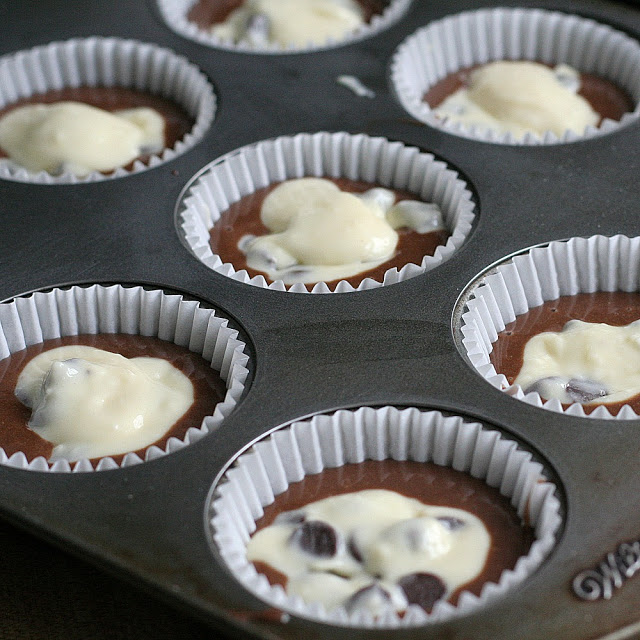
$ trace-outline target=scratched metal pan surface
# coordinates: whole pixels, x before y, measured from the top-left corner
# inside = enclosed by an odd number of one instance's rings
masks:
[[[0,466],[0,509],[6,518],[75,553],[134,581],[233,638],[372,638],[583,639],[631,637],[640,627],[640,578],[632,577],[638,564],[615,555],[621,543],[640,540],[640,425],[635,421],[585,420],[544,411],[514,400],[487,385],[459,355],[451,326],[459,294],[486,266],[525,247],[578,235],[638,235],[640,122],[605,136],[573,144],[524,147],[482,144],[421,125],[404,112],[389,86],[389,61],[396,47],[420,26],[451,13],[493,5],[534,6],[581,14],[640,38],[640,10],[635,5],[595,0],[539,2],[413,1],[405,16],[383,33],[343,47],[301,55],[260,56],[216,50],[178,36],[165,26],[153,0],[31,0],[2,5],[2,55],[54,41],[96,35],[132,38],[170,48],[202,69],[214,86],[219,101],[215,120],[203,140],[188,152],[159,167],[124,178],[90,184],[50,186],[1,181],[0,299],[5,300],[33,291],[71,283],[135,283],[177,291],[215,308],[239,330],[251,358],[248,391],[220,429],[192,446],[149,463],[101,473],[45,474]],[[267,431],[309,415],[344,408],[382,405],[430,408],[474,419],[515,439],[543,463],[562,500],[564,521],[553,552],[530,578],[491,605],[452,621],[386,633],[328,626],[292,616],[286,624],[264,613],[268,607],[240,587],[212,554],[205,528],[206,502],[212,483],[235,454]],[[345,295],[305,295],[262,290],[213,273],[187,251],[177,232],[175,205],[185,184],[207,163],[243,145],[284,134],[316,131],[364,132],[417,146],[452,164],[470,183],[478,208],[477,223],[463,246],[449,261],[427,273],[393,286]],[[376,94],[374,98],[359,97],[335,81],[342,74],[355,75]],[[578,598],[572,586],[576,575],[593,570],[594,600]]]

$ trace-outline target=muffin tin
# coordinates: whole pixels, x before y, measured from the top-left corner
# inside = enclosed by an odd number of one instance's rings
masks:
[[[480,423],[517,442],[543,465],[547,477],[557,486],[564,517],[554,550],[533,575],[487,606],[455,619],[383,633],[388,638],[592,638],[629,637],[640,627],[637,610],[640,582],[637,577],[640,533],[637,421],[589,419],[557,414],[513,400],[477,375],[456,348],[456,331],[467,285],[494,263],[529,246],[574,236],[640,234],[636,219],[640,126],[637,121],[594,139],[547,146],[495,145],[454,136],[412,120],[395,98],[388,79],[391,56],[402,41],[421,26],[455,12],[506,3],[470,1],[430,3],[414,0],[404,16],[384,31],[345,46],[300,54],[262,55],[214,49],[179,37],[165,25],[155,2],[84,2],[78,12],[62,0],[47,0],[36,4],[17,3],[5,17],[2,55],[50,42],[96,35],[135,39],[171,49],[202,69],[214,86],[218,105],[212,126],[195,146],[158,167],[117,179],[86,184],[44,185],[1,180],[5,221],[0,246],[5,263],[0,289],[1,300],[69,284],[138,284],[184,295],[214,309],[237,330],[249,356],[247,390],[234,411],[214,433],[172,454],[135,466],[92,473],[44,473],[0,466],[0,509],[6,518],[138,583],[203,620],[225,636],[243,638],[382,638],[381,632],[335,626],[277,613],[242,588],[224,567],[208,535],[209,499],[217,480],[238,453],[270,431],[303,418],[340,409],[388,405],[432,409]],[[208,163],[247,144],[283,135],[320,131],[341,131],[387,137],[421,149],[450,164],[470,186],[477,208],[475,224],[463,246],[446,262],[409,280],[377,289],[329,295],[309,295],[256,288],[211,271],[191,254],[182,239],[176,211],[186,184]],[[516,3],[583,15],[640,38],[640,9],[629,4],[596,0],[530,1]],[[355,76],[376,95],[372,98],[358,96],[336,80],[341,75]]]

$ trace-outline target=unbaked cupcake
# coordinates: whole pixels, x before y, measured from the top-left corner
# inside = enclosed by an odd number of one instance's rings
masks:
[[[241,282],[276,290],[321,293],[362,290],[400,282],[428,271],[451,257],[469,235],[474,217],[474,204],[469,191],[456,172],[430,154],[382,138],[324,132],[271,139],[236,150],[203,169],[187,188],[179,205],[179,221],[187,245],[200,260],[216,271]]]
[[[547,144],[571,141],[608,132],[637,119],[640,109],[640,44],[625,34],[589,19],[544,10],[495,8],[457,14],[432,23],[414,33],[397,50],[392,61],[392,82],[403,107],[419,120],[454,134],[490,142],[514,144]]]
[[[298,616],[340,625],[385,628],[413,626],[463,615],[490,602],[530,575],[550,552],[561,522],[559,502],[539,463],[511,441],[477,424],[433,412],[387,407],[337,412],[330,416],[319,416],[276,431],[239,456],[214,488],[211,506],[211,534],[221,558],[242,586],[275,608]],[[478,557],[459,566],[451,558],[468,552]],[[483,550],[496,543],[486,565]],[[476,489],[483,496],[477,501],[471,496]]]
[[[201,138],[212,122],[215,111],[215,98],[212,87],[204,75],[184,58],[167,49],[131,40],[95,37],[55,43],[4,56],[0,61],[0,178],[39,183],[71,183],[120,177],[148,169],[170,160],[189,149]]]
[[[132,465],[176,451],[212,432],[234,408],[242,394],[247,374],[244,344],[216,313],[178,295],[137,287],[95,285],[34,293],[0,305],[0,395],[2,402],[0,445],[0,464],[40,471],[92,471]]]
[[[215,0],[158,0],[159,10],[167,25],[180,35],[209,46],[245,52],[274,53],[296,53],[328,48],[350,43],[378,33],[401,17],[412,0],[228,0],[222,3]]]
[[[467,291],[460,326],[460,349],[481,376],[513,397],[539,407],[582,417],[636,419],[640,413],[640,373],[637,350],[640,342],[640,289],[640,238],[594,236],[589,238],[576,238],[531,249],[504,262],[476,281]]]

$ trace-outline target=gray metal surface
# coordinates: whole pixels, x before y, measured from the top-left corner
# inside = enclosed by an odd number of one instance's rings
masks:
[[[261,56],[217,51],[180,38],[164,26],[152,0],[33,0],[0,4],[0,55],[71,36],[114,35],[158,43],[185,55],[209,76],[220,100],[217,116],[205,139],[183,157],[136,176],[95,184],[47,187],[0,181],[0,299],[67,283],[117,282],[154,285],[186,293],[220,310],[242,332],[251,354],[252,382],[238,408],[218,432],[177,453],[137,467],[91,474],[45,474],[0,467],[0,510],[5,517],[90,560],[133,579],[230,636],[268,638],[372,638],[593,639],[637,624],[640,578],[631,579],[608,600],[584,603],[571,594],[571,580],[579,571],[596,566],[622,542],[640,538],[640,425],[634,421],[611,422],[559,416],[515,401],[491,387],[467,366],[456,349],[450,325],[456,300],[469,281],[492,262],[530,245],[577,235],[640,234],[639,197],[640,123],[595,140],[549,147],[506,147],[457,138],[412,121],[395,101],[387,80],[390,55],[405,37],[429,21],[460,10],[491,5],[541,6],[588,15],[640,37],[640,10],[629,5],[594,0],[547,2],[431,2],[416,0],[404,19],[382,34],[347,47],[305,55]],[[307,415],[341,408],[385,404],[433,408],[477,419],[512,436],[543,461],[566,502],[565,526],[553,553],[533,576],[493,605],[456,621],[390,633],[336,628],[293,618],[285,626],[261,613],[265,607],[236,584],[209,548],[204,524],[207,494],[220,470],[241,448],[270,429]],[[333,295],[300,295],[266,291],[237,283],[211,272],[186,250],[175,227],[174,206],[183,186],[203,165],[239,146],[276,135],[319,130],[365,132],[418,146],[449,162],[467,178],[478,200],[478,221],[466,244],[451,260],[431,272],[401,284],[367,292]],[[354,74],[378,94],[373,101],[357,97],[334,80],[340,74]]]

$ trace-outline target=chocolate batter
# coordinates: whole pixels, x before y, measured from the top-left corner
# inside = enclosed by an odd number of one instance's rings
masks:
[[[462,472],[430,463],[388,460],[378,461],[368,460],[358,464],[348,464],[337,468],[325,469],[321,473],[307,476],[301,481],[290,485],[287,491],[277,497],[274,503],[264,508],[264,515],[256,524],[258,530],[269,526],[279,513],[299,509],[307,504],[327,497],[369,489],[388,489],[430,505],[451,507],[465,510],[477,516],[483,521],[491,536],[491,546],[484,570],[473,580],[454,592],[448,600],[455,604],[463,590],[478,595],[486,581],[498,582],[503,571],[514,567],[518,559],[527,553],[534,539],[532,528],[523,524],[508,499],[482,481]],[[286,585],[286,576],[263,563],[256,562],[256,569],[267,576],[271,584]]]
[[[601,117],[600,122],[605,118],[619,121],[625,113],[633,111],[635,105],[630,95],[610,81],[595,75],[586,73],[580,73],[580,88],[577,93],[587,100],[591,106]],[[480,65],[465,68],[446,76],[434,85],[424,94],[423,99],[432,108],[439,106],[445,99],[461,88],[468,86],[470,73]]]
[[[221,23],[225,21],[231,12],[243,5],[244,0],[198,0],[191,8],[187,14],[188,20],[197,24],[199,28],[206,30],[214,24]],[[372,16],[381,14],[389,3],[388,0],[358,0],[364,11],[364,18],[367,23],[371,20]]]
[[[519,316],[502,331],[494,344],[490,359],[497,372],[505,375],[510,385],[515,380],[523,364],[524,349],[529,339],[535,335],[547,331],[559,332],[569,320],[574,319],[595,323],[604,323],[614,326],[624,326],[640,319],[640,293],[614,292],[595,292],[562,297],[534,308]],[[640,394],[626,401],[609,404],[602,402],[613,415],[617,414],[621,407],[628,404],[640,414]],[[592,412],[599,405],[582,405],[586,414]]]
[[[184,109],[170,100],[162,97],[123,87],[82,87],[51,90],[43,94],[33,95],[13,103],[0,110],[0,117],[18,107],[30,104],[49,104],[64,101],[70,101],[81,102],[110,112],[139,107],[149,107],[160,113],[165,121],[165,147],[172,149],[193,127],[194,121]],[[148,154],[136,159],[146,163],[151,159]],[[6,153],[0,148],[0,157],[7,157]],[[133,163],[124,168],[131,169]]]
[[[223,262],[232,264],[237,271],[245,269],[251,277],[262,274],[268,282],[272,282],[266,274],[247,267],[246,256],[238,247],[238,243],[242,237],[248,234],[259,236],[270,232],[260,219],[260,210],[265,197],[281,183],[275,183],[240,199],[226,210],[210,231],[210,245],[214,253],[219,255]],[[399,269],[409,263],[420,264],[424,256],[433,255],[439,245],[445,244],[450,234],[446,231],[436,231],[424,234],[420,234],[409,228],[396,229],[399,238],[394,257],[377,267],[344,279],[356,288],[367,277],[381,282],[387,270],[393,268]],[[337,179],[327,178],[336,184],[341,190],[356,193],[362,193],[375,186],[369,183],[341,178]],[[403,200],[416,200],[416,195],[405,191],[396,191],[396,202]],[[340,280],[336,280],[326,284],[333,290]],[[313,284],[307,285],[310,290]]]
[[[23,452],[30,461],[39,456],[49,459],[54,445],[26,427],[32,412],[16,398],[14,393],[17,379],[25,365],[34,357],[44,351],[61,346],[80,344],[118,353],[128,358],[143,356],[164,358],[189,377],[194,387],[194,402],[188,410],[161,439],[154,444],[162,449],[170,437],[183,438],[189,428],[200,427],[203,417],[213,414],[215,406],[225,398],[226,386],[220,377],[201,356],[171,343],[150,337],[122,334],[98,334],[66,337],[47,340],[18,352],[0,361],[0,445],[9,456],[18,451]],[[118,464],[125,454],[111,456]],[[144,449],[135,452],[144,460]]]

